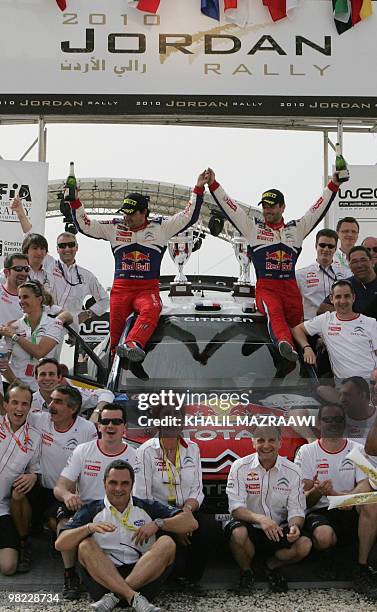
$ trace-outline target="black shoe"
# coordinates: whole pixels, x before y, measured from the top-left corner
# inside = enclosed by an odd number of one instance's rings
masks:
[[[30,543],[26,542],[20,546],[17,567],[17,573],[28,573],[31,569],[32,553]]]
[[[288,591],[288,584],[285,578],[282,574],[278,568],[271,569],[265,564],[265,573],[267,580],[269,584],[270,591],[276,593],[284,593]]]
[[[134,376],[142,380],[149,380],[149,376],[145,370],[141,362],[130,362],[129,365],[129,369]]]
[[[377,582],[376,577],[371,570],[367,565],[358,565],[355,569],[353,579],[353,587],[355,591],[362,594],[371,599],[375,601],[377,600]]]
[[[144,350],[134,341],[128,341],[122,345],[118,345],[116,352],[121,358],[125,358],[132,362],[139,362],[144,360],[146,354]]]
[[[77,572],[73,572],[69,574],[64,576],[64,585],[62,593],[64,599],[72,601],[80,598],[80,581],[79,576],[75,573]]]
[[[240,570],[239,582],[234,590],[241,594],[246,594],[252,592],[254,588],[255,577],[253,572],[250,568],[249,570]]]

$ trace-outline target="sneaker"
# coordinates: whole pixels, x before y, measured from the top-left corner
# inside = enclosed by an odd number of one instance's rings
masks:
[[[148,599],[139,593],[136,593],[132,601],[132,609],[136,612],[161,612],[161,608],[155,606],[147,600]]]
[[[131,361],[129,365],[129,369],[136,378],[143,380],[149,380],[149,376],[147,373],[144,369],[142,363],[138,362],[133,362]]]
[[[63,599],[71,601],[76,600],[80,598],[80,580],[78,575],[74,572],[64,576],[64,585],[62,593]]]
[[[353,583],[353,587],[355,591],[364,595],[367,597],[376,601],[377,599],[377,589],[376,578],[373,574],[368,566],[364,566],[358,565],[354,572]]]
[[[130,361],[135,362],[139,362],[144,360],[145,356],[145,352],[135,341],[130,341],[118,346],[116,351],[118,355],[122,358],[126,358]]]
[[[238,586],[237,585],[236,590],[240,593],[250,593],[254,588],[254,584],[255,580],[254,578],[254,574],[251,569],[247,570],[240,570],[240,574]]]
[[[32,553],[30,544],[27,542],[21,546],[19,552],[18,558],[17,569],[17,573],[28,573],[31,569]]]
[[[267,580],[269,584],[270,591],[274,593],[284,593],[288,591],[288,584],[285,578],[282,574],[278,568],[271,569],[265,564],[265,573]]]
[[[288,360],[292,362],[296,362],[298,358],[298,354],[294,348],[288,341],[283,340],[278,343],[278,348],[281,356]]]
[[[105,594],[102,598],[95,602],[89,605],[92,609],[98,612],[110,612],[116,607],[120,600],[114,593],[110,592]]]

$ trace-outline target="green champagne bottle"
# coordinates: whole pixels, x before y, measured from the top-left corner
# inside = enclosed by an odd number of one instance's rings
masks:
[[[340,144],[336,143],[335,147],[336,157],[335,163],[335,167],[339,182],[341,183],[345,182],[349,180],[349,171],[345,160],[342,154]]]
[[[64,197],[65,201],[71,202],[76,200],[77,194],[77,181],[75,176],[74,167],[74,162],[70,161],[69,174],[66,180],[65,186]]]

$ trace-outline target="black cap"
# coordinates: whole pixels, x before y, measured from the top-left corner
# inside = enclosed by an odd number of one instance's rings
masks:
[[[263,203],[270,204],[270,205],[277,204],[281,205],[285,204],[284,197],[283,193],[280,191],[276,189],[269,189],[262,194],[261,199],[261,201],[257,204],[259,205],[263,205]]]
[[[150,200],[149,196],[145,196],[139,193],[129,193],[124,199],[123,203],[121,208],[116,212],[126,214],[132,214],[138,211],[143,211],[148,208],[149,200]]]

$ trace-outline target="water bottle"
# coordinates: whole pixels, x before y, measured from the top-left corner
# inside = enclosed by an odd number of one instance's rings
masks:
[[[5,337],[0,337],[0,372],[5,371],[8,364],[8,344]]]

